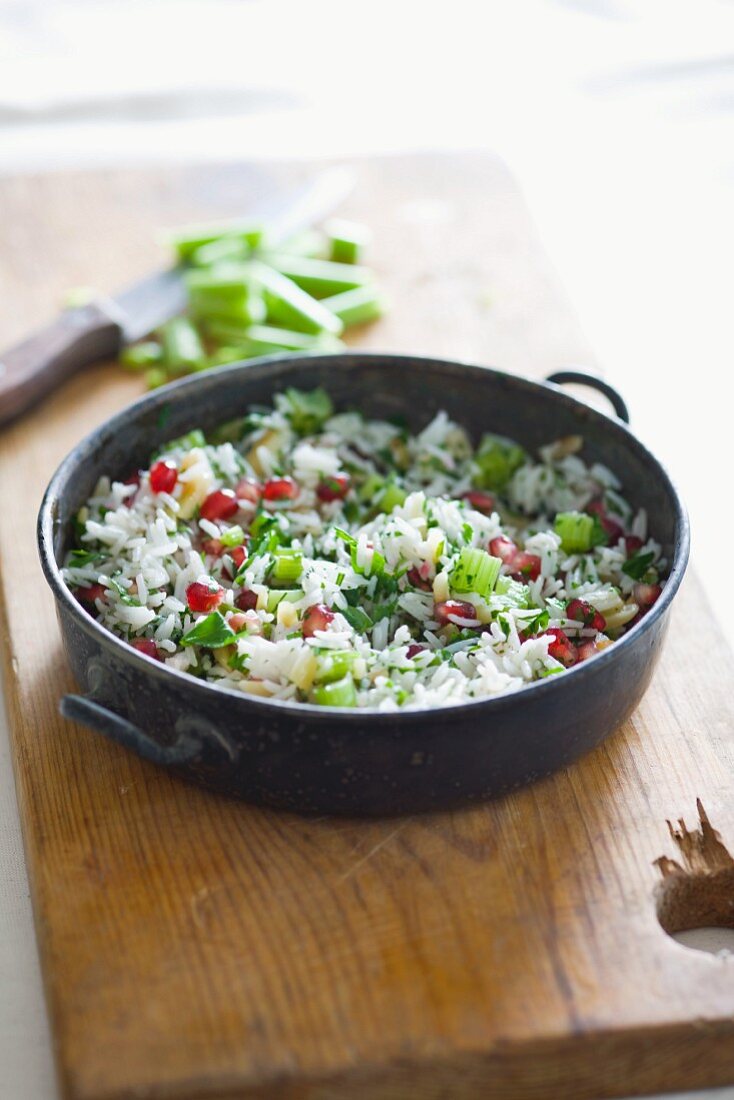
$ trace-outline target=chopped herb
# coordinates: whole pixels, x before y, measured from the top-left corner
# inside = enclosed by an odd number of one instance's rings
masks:
[[[198,645],[204,648],[219,648],[233,642],[236,636],[218,610],[211,613],[204,618],[197,621],[193,627],[183,636],[181,643],[184,646]]]

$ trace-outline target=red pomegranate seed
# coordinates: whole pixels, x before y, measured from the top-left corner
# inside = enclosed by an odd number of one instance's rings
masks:
[[[489,515],[494,511],[495,505],[495,499],[490,495],[478,490],[470,490],[462,494],[462,498],[468,502],[473,509],[484,514]]]
[[[642,610],[646,610],[653,606],[660,596],[662,592],[661,586],[657,584],[647,584],[639,583],[634,585],[633,592],[633,596],[634,600]]]
[[[189,585],[186,590],[186,598],[189,609],[194,612],[210,612],[216,609],[224,597],[224,590],[213,581],[204,582],[198,581]]]
[[[598,497],[593,499],[585,506],[584,511],[589,514],[596,515],[601,518],[606,515],[606,507],[602,498]]]
[[[570,640],[563,630],[556,628],[550,628],[544,633],[552,639],[548,647],[548,654],[554,658],[566,667],[570,667],[578,662],[578,651],[576,647]]]
[[[200,511],[201,517],[211,521],[226,519],[234,515],[238,509],[237,500],[234,493],[231,489],[221,489],[210,493],[203,502]]]
[[[418,567],[413,567],[406,573],[407,579],[412,586],[424,590],[430,590],[432,586],[429,580],[423,577]]]
[[[347,475],[341,474],[337,474],[323,479],[318,486],[316,491],[318,499],[322,502],[327,503],[344,499],[348,493],[350,488],[350,479]]]
[[[235,605],[242,611],[249,611],[257,609],[258,595],[250,589],[244,589],[235,599]]]
[[[158,659],[159,657],[157,646],[153,640],[148,638],[138,638],[131,643],[132,647],[145,655],[154,659]]]
[[[308,608],[305,614],[302,625],[302,633],[305,638],[313,637],[316,631],[321,631],[326,630],[328,626],[335,618],[335,614],[326,605],[318,604]]]
[[[491,555],[498,558],[505,564],[509,564],[519,551],[517,545],[510,539],[505,536],[498,536],[490,540],[488,548]]]
[[[579,661],[584,661],[595,655],[598,651],[595,642],[592,640],[588,640],[578,646],[577,652]]]
[[[625,537],[625,547],[628,557],[632,556],[640,550],[644,544],[642,539],[634,535],[629,535]]]
[[[507,564],[513,578],[521,582],[534,581],[540,575],[541,567],[541,557],[524,551],[518,551]]]
[[[208,538],[202,544],[202,549],[205,554],[210,556],[217,557],[221,556],[224,550],[223,545],[219,539],[213,538]]]
[[[141,476],[141,471],[135,471],[135,472],[125,479],[124,479],[122,483],[127,486],[135,485],[136,486],[140,486]]]
[[[247,550],[246,545],[239,545],[226,550],[230,558],[231,558],[236,570],[240,569],[247,557]]]
[[[600,632],[604,630],[606,626],[606,620],[592,605],[581,599],[575,598],[570,601],[567,608],[566,614],[569,619],[582,623],[587,627],[592,627]]]
[[[100,584],[95,584],[89,586],[78,588],[75,593],[77,599],[84,604],[94,605],[96,599],[106,600],[106,592],[104,587]]]
[[[245,501],[255,505],[259,503],[262,495],[262,488],[259,483],[250,478],[243,478],[235,487],[234,493],[236,498],[241,501]]]
[[[173,491],[178,479],[178,475],[177,468],[174,462],[170,460],[160,460],[153,465],[150,470],[149,478],[151,489],[156,493],[164,492],[169,494]]]
[[[406,654],[407,658],[410,659],[414,658],[418,654],[426,650],[427,646],[417,643],[413,643],[408,646]]]
[[[248,622],[248,616],[244,613],[233,613],[227,621],[230,628],[236,633],[242,631],[246,626]]]
[[[618,522],[606,516],[602,516],[600,519],[601,524],[608,537],[610,545],[615,545],[624,535],[624,529]]]
[[[299,488],[293,479],[289,477],[268,479],[264,485],[262,495],[265,500],[271,502],[277,502],[295,499],[299,493]]]
[[[469,601],[450,600],[439,602],[434,605],[434,617],[441,626],[452,624],[462,627],[471,627],[479,625],[476,615],[476,609]]]

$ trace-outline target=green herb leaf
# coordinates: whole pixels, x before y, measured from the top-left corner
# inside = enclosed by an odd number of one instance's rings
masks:
[[[204,618],[199,620],[195,624],[183,637],[181,642],[182,646],[198,645],[204,648],[219,648],[232,642],[236,636],[234,632],[228,625],[219,611],[214,611]]]
[[[654,552],[642,552],[638,551],[622,565],[622,572],[626,575],[635,580],[641,580],[649,569],[654,559]]]
[[[373,620],[359,607],[348,606],[340,612],[356,632],[363,633],[373,627]]]

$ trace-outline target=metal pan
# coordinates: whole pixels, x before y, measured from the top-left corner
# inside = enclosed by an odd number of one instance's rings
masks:
[[[612,733],[637,706],[651,678],[663,642],[671,606],[687,564],[690,534],[684,506],[662,465],[628,429],[626,404],[605,382],[578,372],[562,372],[540,383],[468,364],[385,354],[348,353],[329,356],[271,357],[190,377],[138,401],[85,438],[62,463],[47,489],[39,515],[38,538],[43,571],[55,597],[65,650],[83,694],[63,698],[62,713],[181,776],[233,796],[297,812],[380,815],[452,808],[524,785],[572,762]],[[489,429],[517,439],[530,449],[567,434],[583,435],[585,459],[604,462],[619,476],[632,503],[648,510],[650,525],[672,566],[663,594],[651,610],[628,634],[595,658],[512,694],[442,709],[388,713],[335,709],[246,697],[232,689],[214,687],[143,656],[99,625],[80,605],[62,581],[60,566],[71,540],[71,521],[103,472],[123,477],[162,443],[194,427],[212,428],[252,404],[266,404],[287,385],[306,389],[324,385],[338,407],[356,407],[372,418],[402,416],[416,429],[443,408],[476,438]],[[605,393],[618,416],[609,417],[565,393],[556,383],[581,382]]]

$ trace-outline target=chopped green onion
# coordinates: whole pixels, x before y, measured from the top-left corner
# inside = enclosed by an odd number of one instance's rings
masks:
[[[331,310],[343,323],[345,328],[370,322],[382,316],[385,310],[385,303],[383,297],[373,284],[368,284],[322,299],[322,305]]]
[[[331,219],[325,227],[329,241],[330,257],[333,261],[350,264],[357,263],[362,257],[365,247],[369,243],[370,235],[369,231],[366,227],[349,221],[338,219]]]
[[[164,362],[170,372],[176,374],[185,373],[197,370],[206,365],[206,354],[197,331],[191,322],[184,317],[174,317],[163,325],[160,331],[163,346]]]
[[[193,627],[181,639],[181,646],[197,645],[207,648],[219,648],[232,642],[236,637],[234,632],[229,626],[219,611],[214,611],[204,618],[197,621]]]
[[[371,274],[367,269],[348,264],[335,263],[331,261],[275,253],[264,256],[267,263],[277,271],[286,276],[314,298],[321,299],[361,287],[370,282],[372,278]]]
[[[120,356],[121,363],[130,370],[140,370],[160,363],[163,357],[163,350],[160,344],[154,341],[146,341],[141,343],[130,345],[122,349]]]
[[[458,559],[450,575],[450,586],[452,590],[461,593],[473,593],[483,598],[487,598],[492,591],[498,578],[502,564],[501,559],[492,556],[484,550],[478,549],[463,548],[460,552]]]
[[[526,460],[526,452],[512,441],[497,435],[486,433],[482,438],[475,457],[478,473],[476,482],[479,487],[499,491],[505,488],[513,474]]]
[[[355,707],[357,703],[357,695],[353,679],[348,675],[341,679],[333,682],[319,684],[313,689],[312,696],[313,702],[322,706],[345,707]]]
[[[586,553],[596,546],[606,544],[609,538],[601,525],[598,517],[576,511],[557,513],[554,524],[555,533],[560,537],[562,549],[567,553]]]
[[[287,585],[300,578],[302,570],[302,555],[301,551],[288,548],[276,548],[274,552],[274,562],[270,578],[275,582]]]
[[[273,268],[256,260],[250,266],[252,274],[263,290],[268,311],[268,320],[291,329],[313,334],[329,333],[338,337],[344,329],[342,322],[289,278]]]

